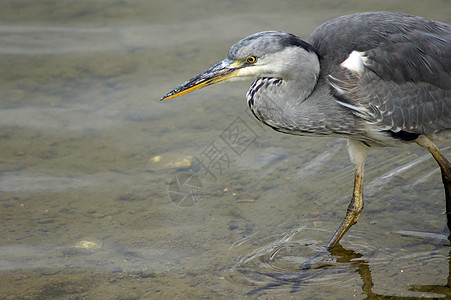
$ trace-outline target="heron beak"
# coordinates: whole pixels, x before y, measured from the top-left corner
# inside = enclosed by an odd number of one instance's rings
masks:
[[[176,88],[171,91],[161,98],[161,101],[177,97],[182,95],[187,94],[201,88],[223,81],[238,76],[236,71],[243,67],[244,63],[239,61],[235,61],[228,59],[224,59],[224,60],[210,68]]]

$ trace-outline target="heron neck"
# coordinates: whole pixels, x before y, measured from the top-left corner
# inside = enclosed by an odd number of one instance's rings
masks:
[[[260,78],[254,82],[248,93],[248,103],[254,114],[259,120],[274,129],[281,132],[299,135],[307,135],[320,136],[337,134],[338,135],[349,131],[350,128],[354,127],[355,119],[351,114],[338,104],[330,93],[329,87],[324,79],[306,84],[295,80],[285,80],[273,78]]]

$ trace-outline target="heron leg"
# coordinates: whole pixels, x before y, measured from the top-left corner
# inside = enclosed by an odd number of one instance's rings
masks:
[[[451,164],[442,154],[437,147],[433,141],[428,138],[424,136],[420,136],[416,141],[420,146],[427,148],[439,165],[441,170],[442,180],[444,186],[446,202],[447,228],[448,230],[448,236],[451,228]]]
[[[352,160],[355,165],[355,175],[353,196],[347,210],[345,218],[326,246],[319,251],[300,266],[301,269],[309,269],[312,265],[316,263],[331,249],[337,245],[340,240],[350,228],[352,226],[357,222],[363,209],[363,188],[364,166],[369,147],[360,141],[348,140],[348,151]]]
[[[334,247],[348,230],[349,230],[351,226],[355,224],[359,218],[364,206],[363,201],[363,188],[364,166],[369,148],[370,147],[362,142],[354,140],[348,140],[347,148],[352,162],[355,164],[355,175],[353,196],[347,210],[345,218],[340,226],[334,234],[326,247],[328,250]]]
[[[326,248],[329,249],[333,248],[350,228],[353,225],[357,222],[360,216],[364,206],[363,199],[363,179],[364,167],[363,162],[355,165],[355,175],[353,196],[349,205],[347,211],[345,218],[340,226],[336,231],[327,245]]]

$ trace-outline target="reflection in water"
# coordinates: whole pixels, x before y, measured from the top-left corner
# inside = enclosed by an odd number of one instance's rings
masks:
[[[314,268],[302,270],[292,269],[300,265],[302,261],[309,257],[307,252],[317,253],[318,249],[308,249],[319,247],[311,247],[316,241],[304,239],[295,239],[295,236],[308,228],[303,227],[283,235],[281,238],[262,247],[254,250],[248,255],[239,259],[237,263],[229,270],[228,275],[230,280],[246,285],[255,287],[245,295],[252,296],[262,296],[268,293],[277,293],[281,291],[288,291],[292,294],[302,293],[304,288],[310,286],[338,285],[351,287],[348,282],[355,280],[352,275],[356,273],[360,278],[360,286],[367,299],[422,299],[426,297],[435,297],[439,296],[451,297],[451,249],[446,258],[438,251],[443,248],[441,243],[434,251],[420,252],[397,258],[401,260],[420,262],[430,262],[447,260],[448,264],[448,272],[445,285],[435,285],[413,284],[407,290],[422,294],[417,296],[398,296],[373,291],[374,283],[369,260],[362,254],[351,249],[346,249],[339,244],[328,252]],[[405,248],[416,248],[425,244],[430,244],[431,240],[427,239],[422,241],[404,245]],[[252,243],[253,236],[251,236],[236,243],[233,247],[240,247],[247,243]],[[306,257],[302,258],[297,253],[293,254],[291,250],[298,250],[301,248]],[[424,233],[423,237],[439,236],[444,237],[443,234]],[[284,264],[279,261],[291,262]],[[431,242],[436,242],[436,237]],[[420,276],[419,280],[423,281]],[[309,235],[308,231],[305,235]]]
[[[326,266],[322,266],[316,269],[304,270],[284,274],[274,273],[262,273],[254,271],[241,270],[243,274],[255,274],[272,278],[271,282],[260,281],[261,287],[253,289],[248,295],[261,295],[265,290],[272,289],[283,286],[291,285],[291,293],[299,292],[302,285],[307,284],[314,279],[318,279],[318,276],[324,276],[324,272],[332,270],[339,275],[346,271],[343,267],[339,267],[329,262]],[[331,254],[336,257],[336,263],[347,263],[347,272],[351,272],[356,271],[360,276],[362,283],[361,289],[366,295],[368,299],[424,299],[425,295],[416,297],[414,296],[398,296],[378,294],[372,291],[374,285],[368,260],[362,259],[362,255],[351,250],[345,249],[339,244],[331,250]],[[448,255],[449,271],[446,284],[442,285],[412,285],[409,290],[415,292],[427,293],[429,297],[437,295],[444,295],[446,298],[451,297],[451,261]]]
[[[401,296],[399,297],[391,295],[385,295],[373,292],[372,290],[374,285],[368,261],[361,259],[362,255],[351,250],[344,249],[340,244],[331,251],[333,255],[337,256],[337,262],[346,262],[350,264],[348,265],[357,271],[362,281],[362,291],[366,294],[368,299],[424,299],[424,295],[416,297],[414,296]],[[448,257],[448,266],[449,270],[447,278],[447,283],[443,285],[412,285],[409,289],[410,291],[417,292],[428,293],[427,297],[434,297],[437,295],[442,295],[447,298],[451,297],[451,262],[449,254]],[[431,259],[437,254],[433,252],[429,253]]]

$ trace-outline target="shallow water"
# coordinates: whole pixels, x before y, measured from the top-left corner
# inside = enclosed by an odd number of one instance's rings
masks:
[[[378,149],[370,153],[366,169],[365,208],[361,218],[328,258],[329,267],[300,273],[295,268],[326,243],[344,216],[352,189],[353,169],[347,156],[344,140],[293,137],[277,133],[260,125],[247,110],[244,95],[250,83],[232,83],[215,86],[171,101],[159,102],[159,98],[173,88],[223,58],[229,46],[246,35],[268,29],[285,30],[304,37],[325,20],[351,12],[371,10],[398,10],[451,23],[451,4],[446,1],[386,1],[375,4],[369,1],[242,2],[174,1],[3,1],[0,5],[0,141],[0,299],[57,299],[241,298],[245,297],[325,299],[374,298],[385,296],[417,298],[428,297],[451,297],[449,286],[449,246],[441,244],[439,233],[445,224],[443,192],[438,168],[427,152],[414,146],[395,149]],[[442,142],[443,153],[451,158],[451,143]],[[208,164],[210,155],[216,155],[215,164]],[[258,289],[271,284],[271,289]]]

